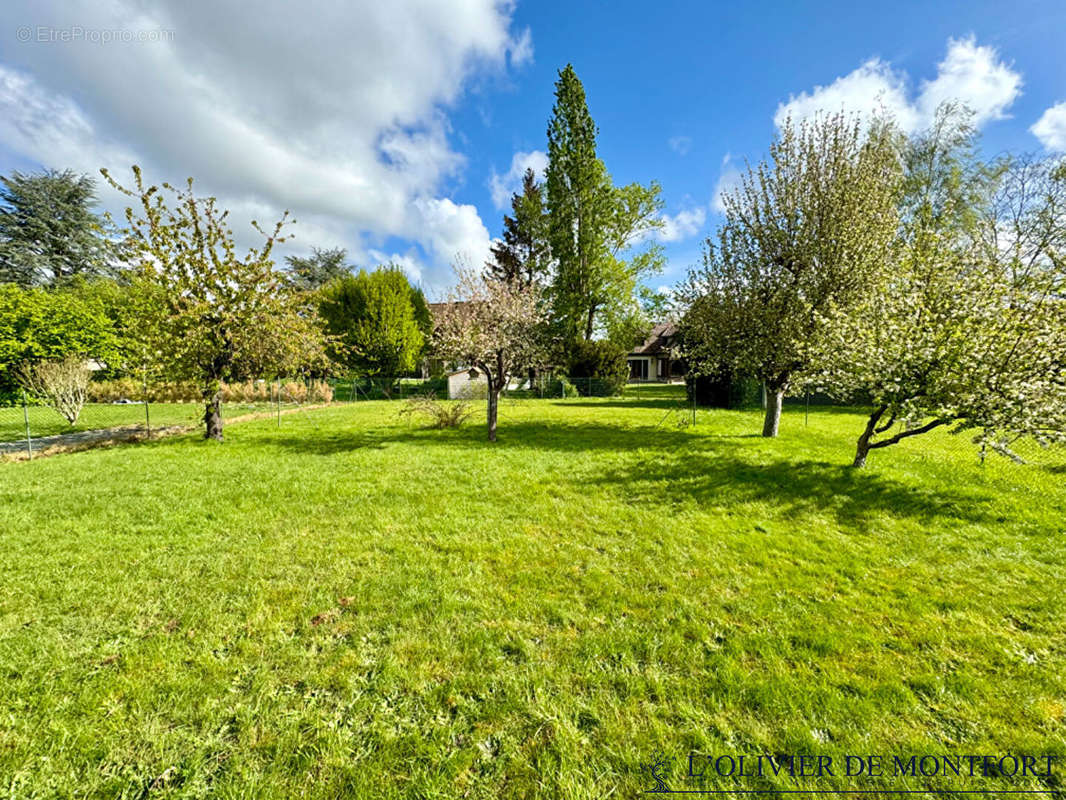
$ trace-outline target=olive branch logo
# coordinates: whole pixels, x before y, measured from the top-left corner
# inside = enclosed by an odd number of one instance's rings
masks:
[[[655,782],[654,787],[646,791],[650,793],[668,793],[671,791],[665,781],[665,772],[668,770],[674,759],[666,755],[661,751],[655,754],[649,762],[643,765]]]

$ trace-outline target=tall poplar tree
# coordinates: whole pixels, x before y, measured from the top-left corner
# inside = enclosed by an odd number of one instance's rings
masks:
[[[546,199],[548,215],[548,235],[556,271],[550,291],[554,321],[563,339],[592,339],[598,329],[609,328],[612,319],[627,316],[635,306],[634,292],[639,275],[662,268],[661,248],[649,242],[651,233],[662,226],[660,188],[655,182],[647,186],[633,184],[616,188],[596,151],[597,127],[589,112],[584,89],[571,64],[561,71],[555,86],[555,103],[547,131],[549,161],[546,173]]]

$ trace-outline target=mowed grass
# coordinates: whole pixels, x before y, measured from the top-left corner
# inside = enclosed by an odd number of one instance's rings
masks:
[[[1066,461],[1021,467],[997,458],[981,466],[959,439],[939,433],[874,453],[865,472],[848,469],[862,416],[840,411],[787,408],[778,441],[760,439],[758,412],[700,411],[694,428],[669,389],[654,388],[619,399],[505,402],[499,443],[488,445],[480,419],[458,430],[425,430],[398,416],[400,403],[369,402],[230,427],[222,446],[189,436],[0,466],[0,795],[15,797],[562,797],[635,797],[655,784],[643,766],[659,751],[676,759],[665,775],[671,788],[697,788],[685,776],[688,754],[1066,754]],[[1053,778],[713,778],[702,786],[715,789],[994,788],[1062,790],[1060,761]]]

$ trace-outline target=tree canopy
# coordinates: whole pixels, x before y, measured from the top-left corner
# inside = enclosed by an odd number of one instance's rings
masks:
[[[876,281],[888,257],[898,229],[899,163],[896,137],[889,125],[875,124],[865,131],[858,119],[835,115],[797,124],[787,121],[770,148],[769,159],[747,170],[736,189],[724,195],[725,219],[715,241],[707,240],[702,267],[692,271],[681,292],[689,307],[682,325],[688,362],[699,371],[750,375],[766,383],[768,404],[762,435],[777,436],[783,394],[814,368],[813,355],[828,332],[827,314],[833,310],[847,314]]]
[[[534,172],[528,168],[523,176],[522,191],[513,194],[511,202],[512,214],[504,216],[502,238],[491,247],[492,260],[486,264],[486,274],[494,279],[509,282],[518,282],[528,286],[541,282],[547,277],[550,266],[550,246],[548,240],[548,216],[545,211],[543,187],[537,183]]]
[[[595,334],[609,332],[615,320],[629,318],[635,307],[634,291],[641,276],[662,269],[662,249],[652,242],[652,234],[662,226],[659,184],[614,186],[603,162],[597,157],[596,140],[598,129],[589,113],[584,88],[570,64],[561,71],[555,86],[555,103],[548,128],[548,165],[546,173],[546,204],[548,216],[548,237],[555,270],[550,290],[554,324],[562,340],[592,339]]]
[[[11,282],[24,286],[39,285],[60,285],[75,276],[91,277],[111,272],[111,247],[105,233],[105,222],[93,209],[96,204],[95,183],[89,176],[77,174],[70,170],[49,170],[29,175],[16,171],[9,176],[0,178],[0,283]]]
[[[182,190],[165,183],[160,186],[145,185],[140,168],[133,167],[133,188],[126,188],[102,170],[111,185],[137,201],[139,209],[127,208],[127,244],[133,275],[146,300],[138,309],[144,315],[143,334],[156,338],[147,349],[154,352],[170,377],[198,382],[205,404],[205,437],[222,441],[220,381],[288,374],[324,363],[323,340],[312,310],[302,303],[274,268],[271,253],[276,243],[284,241],[282,234],[288,214],[267,231],[253,220],[252,225],[264,238],[263,244],[239,256],[228,221],[228,212],[219,208],[214,198],[195,196],[191,178]]]
[[[351,274],[351,269],[347,263],[347,251],[343,248],[321,249],[313,246],[309,256],[297,256],[291,255],[286,257],[287,266],[286,275],[292,287],[298,290],[305,291],[317,290],[331,281]]]
[[[1066,204],[1066,175],[1059,161],[1009,158],[982,165],[975,156],[974,132],[965,114],[946,106],[930,129],[908,143],[905,212],[897,254],[883,278],[849,314],[834,310],[831,337],[826,340],[821,379],[827,390],[844,400],[860,396],[875,407],[857,443],[854,466],[864,466],[869,452],[946,425],[955,432],[972,431],[975,443],[1015,458],[1011,445],[1023,436],[1045,443],[1066,439]]]
[[[18,390],[18,370],[42,361],[59,361],[72,357],[83,360],[94,359],[106,362],[117,358],[118,346],[113,326],[102,303],[80,292],[65,290],[25,289],[13,284],[0,285],[0,396],[9,396]]]
[[[331,355],[335,361],[367,377],[380,377],[389,387],[398,376],[415,368],[425,347],[429,321],[429,312],[421,291],[411,285],[403,270],[394,265],[385,265],[373,271],[362,270],[357,274],[336,278],[320,291],[319,311],[334,342],[331,346]]]

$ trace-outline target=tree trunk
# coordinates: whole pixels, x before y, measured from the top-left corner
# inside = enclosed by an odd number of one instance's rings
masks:
[[[766,392],[766,407],[762,437],[772,438],[778,435],[784,392],[784,387],[769,386]]]
[[[870,448],[868,438],[865,434],[859,438],[856,453],[852,465],[855,468],[861,468],[865,466],[868,453]]]
[[[497,423],[498,401],[500,389],[490,378],[488,389],[487,423],[488,433],[488,440],[494,443],[497,439]]]
[[[852,464],[853,468],[861,468],[865,466],[867,457],[871,447],[871,440],[877,430],[878,423],[886,411],[886,409],[883,405],[873,412],[870,416],[863,432],[857,440],[857,447],[855,457]]]
[[[221,391],[216,388],[204,392],[205,408],[204,420],[205,426],[205,439],[212,439],[220,442],[223,441],[223,425],[220,406],[221,402]]]
[[[585,333],[585,340],[588,341],[592,340],[595,306],[591,306],[588,310]]]

